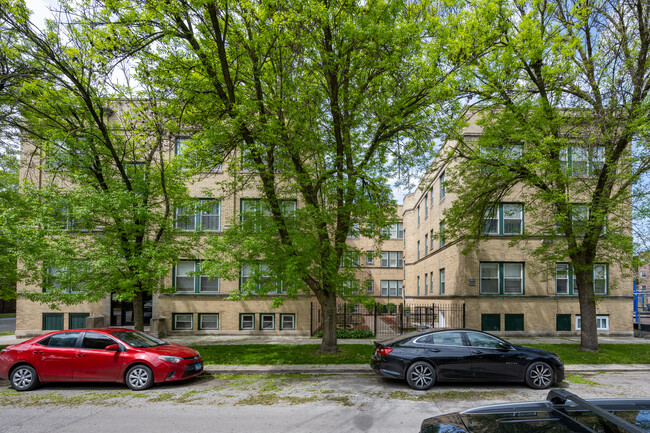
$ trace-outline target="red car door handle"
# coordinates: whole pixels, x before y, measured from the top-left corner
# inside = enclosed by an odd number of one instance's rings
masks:
[[[41,354],[44,352],[42,351],[33,351],[33,354]]]
[[[479,350],[473,350],[472,353],[475,354],[482,354],[483,352]]]
[[[80,353],[79,353],[75,356],[80,357],[84,357],[87,355]]]

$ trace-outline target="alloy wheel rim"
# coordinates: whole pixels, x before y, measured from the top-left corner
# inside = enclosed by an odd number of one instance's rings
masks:
[[[146,370],[141,368],[137,368],[132,371],[129,376],[129,381],[134,387],[139,388],[145,386],[149,378],[148,374]]]
[[[542,365],[537,365],[531,372],[531,377],[535,385],[539,387],[546,387],[550,385],[551,381],[551,373],[550,368]]]
[[[33,381],[33,376],[30,370],[26,369],[19,369],[14,373],[13,378],[13,383],[17,388],[24,389],[30,386]]]
[[[432,370],[428,367],[421,365],[417,365],[413,370],[411,374],[411,380],[416,386],[420,388],[429,386],[432,382]]]

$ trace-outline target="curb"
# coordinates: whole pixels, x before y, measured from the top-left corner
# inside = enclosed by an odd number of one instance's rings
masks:
[[[369,365],[363,364],[356,365],[352,364],[346,364],[344,365],[206,365],[204,368],[204,373],[209,374],[248,374],[252,375],[259,374],[343,374],[347,375],[362,374],[375,374]],[[637,364],[629,365],[612,364],[608,365],[599,364],[597,365],[571,365],[565,366],[565,374],[588,374],[609,373],[632,372],[641,372],[646,373],[650,372],[650,365]]]

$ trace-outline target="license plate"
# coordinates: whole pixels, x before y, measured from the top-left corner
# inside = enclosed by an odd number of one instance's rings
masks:
[[[201,362],[194,364],[195,370],[196,371],[197,371],[201,370],[203,365],[202,362]]]

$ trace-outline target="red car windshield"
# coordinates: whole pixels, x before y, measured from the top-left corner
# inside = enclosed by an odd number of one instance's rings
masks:
[[[112,333],[113,336],[119,339],[132,347],[139,348],[146,348],[160,346],[169,344],[169,343],[144,333],[136,331],[123,331],[119,332]]]

